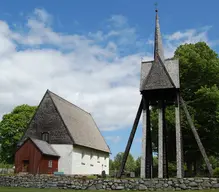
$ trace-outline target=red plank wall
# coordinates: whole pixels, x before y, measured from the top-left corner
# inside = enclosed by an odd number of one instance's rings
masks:
[[[18,150],[15,155],[15,173],[18,173],[23,171],[23,161],[25,160],[29,160],[28,172],[32,174],[51,174],[54,172],[58,171],[58,157],[48,156],[43,155],[31,140],[29,140],[25,142]],[[49,161],[52,160],[52,168],[49,168]]]

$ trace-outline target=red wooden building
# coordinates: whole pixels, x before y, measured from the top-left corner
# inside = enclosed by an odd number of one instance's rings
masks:
[[[31,138],[28,138],[18,149],[16,152],[15,157],[15,171],[16,173],[23,172],[27,172],[33,174],[53,174],[53,173],[58,171],[58,164],[59,156],[56,152],[52,147],[52,146],[45,141]]]

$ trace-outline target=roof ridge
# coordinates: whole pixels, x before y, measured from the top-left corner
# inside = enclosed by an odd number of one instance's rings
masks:
[[[74,106],[80,110],[90,115],[92,115],[90,113],[78,106],[74,104],[60,96],[53,92],[48,89],[47,92],[50,94],[51,93],[65,102],[66,102]]]

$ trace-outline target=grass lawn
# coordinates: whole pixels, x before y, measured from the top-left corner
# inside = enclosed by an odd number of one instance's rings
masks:
[[[8,188],[0,187],[0,192],[39,192],[37,191],[42,192],[62,192],[66,191],[71,192],[79,192],[82,190],[72,190],[56,189],[40,189],[24,188]],[[190,190],[183,191],[186,192],[219,192],[219,188],[218,190],[201,190],[195,191],[193,190],[189,191]],[[88,190],[84,190],[84,192],[86,191],[89,192],[94,192],[94,191]],[[125,191],[121,191],[119,190],[120,192],[124,192]],[[137,191],[132,191],[135,192],[139,192]],[[95,191],[96,192],[97,192],[97,190]],[[118,192],[118,189],[117,191]]]

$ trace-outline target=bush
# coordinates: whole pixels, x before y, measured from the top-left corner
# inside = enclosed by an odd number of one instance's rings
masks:
[[[219,177],[219,167],[217,167],[215,168],[213,173],[215,177]]]
[[[3,168],[8,169],[13,167],[13,165],[9,164],[0,163],[0,168]]]

